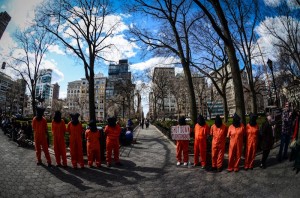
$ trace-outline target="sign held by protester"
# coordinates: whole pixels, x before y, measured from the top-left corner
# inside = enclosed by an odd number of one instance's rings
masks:
[[[190,126],[188,125],[185,125],[181,126],[172,126],[171,129],[171,134],[172,140],[190,140]]]

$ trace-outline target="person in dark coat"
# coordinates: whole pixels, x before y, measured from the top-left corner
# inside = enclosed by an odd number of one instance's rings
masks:
[[[266,168],[266,161],[271,150],[274,142],[274,138],[273,131],[274,129],[272,125],[271,126],[272,118],[269,114],[269,116],[267,116],[265,121],[262,125],[260,130],[261,140],[261,148],[263,153],[262,154],[262,158],[260,167],[264,169]]]

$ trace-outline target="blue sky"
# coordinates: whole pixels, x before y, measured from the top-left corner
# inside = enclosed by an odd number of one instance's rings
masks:
[[[119,45],[120,53],[114,53],[109,59],[117,62],[120,59],[127,58],[131,64],[130,67],[133,74],[143,74],[144,70],[165,64],[171,64],[175,59],[171,57],[167,59],[163,57],[148,57],[145,59],[140,59],[140,47],[135,44],[130,43],[126,38],[128,28],[132,22],[137,23],[137,18],[133,19],[132,16],[121,13],[122,9],[117,3],[121,1],[114,1],[116,7],[119,13],[111,17],[111,20],[119,20],[121,23],[120,30],[113,39],[115,43]],[[0,12],[7,11],[12,18],[0,41],[0,62],[7,61],[10,49],[15,49],[16,44],[13,39],[12,35],[17,27],[26,28],[32,20],[34,16],[34,8],[44,0],[0,0]],[[50,47],[50,52],[45,56],[43,65],[54,70],[52,83],[58,83],[60,86],[60,97],[65,99],[66,95],[68,82],[81,79],[85,77],[82,62],[67,54],[63,48],[58,45],[54,45]],[[275,59],[270,37],[264,33],[262,26],[258,26],[256,30],[260,36],[258,40],[260,46],[266,54],[266,57],[272,57]],[[108,63],[102,62],[95,69],[96,73],[100,72],[107,76]],[[270,6],[276,6],[284,0],[264,0],[263,2]],[[143,99],[144,112],[148,112],[148,104],[147,100],[148,94],[144,92]],[[138,85],[147,78],[142,78],[136,79]],[[257,64],[262,64],[260,59],[254,61]],[[183,70],[177,67],[175,72],[180,72]],[[264,20],[274,21],[274,19],[269,18]],[[3,71],[9,74],[9,70]]]

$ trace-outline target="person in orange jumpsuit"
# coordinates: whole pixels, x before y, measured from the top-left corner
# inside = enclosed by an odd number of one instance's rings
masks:
[[[176,152],[177,166],[180,166],[182,162],[182,153],[183,155],[183,165],[186,166],[188,165],[189,156],[188,153],[189,144],[189,140],[177,140],[176,145]],[[180,117],[178,121],[178,125],[182,126],[187,125],[186,122],[185,117],[183,116],[181,117]]]
[[[257,144],[258,138],[259,128],[256,122],[257,116],[253,114],[250,114],[250,118],[249,122],[246,126],[246,147],[245,158],[245,162],[244,169],[246,170],[251,169],[252,171],[257,148]]]
[[[215,171],[221,172],[223,167],[224,156],[225,150],[225,146],[227,133],[227,129],[226,125],[222,123],[222,120],[218,114],[215,119],[215,124],[211,127],[210,134],[211,135],[213,136],[212,141],[212,170]]]
[[[54,118],[52,122],[52,131],[53,137],[54,149],[56,161],[57,166],[61,166],[61,159],[63,163],[64,168],[65,167],[67,166],[66,149],[65,139],[66,127],[65,123],[63,119],[61,119],[61,112],[56,110]]]
[[[77,169],[77,164],[79,164],[81,168],[84,168],[83,152],[82,143],[83,128],[81,123],[79,122],[78,117],[81,115],[77,113],[73,114],[70,114],[71,118],[71,121],[68,123],[67,130],[69,132],[70,152],[72,165],[74,169]]]
[[[97,129],[96,122],[95,120],[91,120],[89,124],[89,130],[88,128],[85,132],[85,137],[87,141],[87,149],[88,163],[89,167],[93,167],[93,163],[94,161],[96,162],[96,166],[99,167],[101,166],[100,145],[100,131]]]
[[[111,117],[107,119],[108,125],[106,125],[104,131],[106,135],[106,159],[107,167],[110,167],[112,162],[112,151],[114,154],[114,161],[116,165],[123,165],[120,163],[119,156],[119,139],[121,131],[121,129],[120,125],[116,123],[116,118],[112,117]]]
[[[45,109],[40,107],[37,107],[37,115],[33,118],[32,122],[32,126],[34,133],[34,138],[36,154],[37,161],[37,165],[41,165],[42,164],[41,155],[41,147],[45,155],[48,165],[48,167],[51,167],[51,160],[48,148],[48,141],[47,143],[48,131],[47,122],[45,118],[43,116]]]
[[[239,163],[241,158],[243,145],[243,139],[245,135],[245,128],[243,123],[241,123],[240,118],[236,113],[235,113],[233,117],[233,121],[232,125],[229,126],[227,137],[231,138],[230,139],[228,163],[228,169],[226,169],[230,172],[234,170],[236,172],[240,171],[239,170]]]
[[[204,118],[202,115],[199,115],[198,119],[197,117],[197,123],[196,123],[194,131],[195,135],[194,148],[194,166],[199,166],[199,155],[200,153],[201,161],[201,167],[203,170],[206,166],[206,159],[207,143],[206,145],[207,138],[209,134],[209,127],[206,123]]]

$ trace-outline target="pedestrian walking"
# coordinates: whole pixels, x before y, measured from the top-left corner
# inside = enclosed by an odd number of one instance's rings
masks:
[[[40,107],[37,107],[36,113],[37,115],[33,118],[32,122],[32,126],[34,133],[34,137],[35,147],[36,153],[37,165],[41,165],[42,164],[41,155],[41,149],[42,149],[45,155],[48,165],[48,167],[51,167],[51,160],[48,148],[48,140],[47,142],[48,132],[47,122],[46,120],[43,116],[45,109]]]
[[[101,165],[100,146],[100,131],[97,129],[96,122],[95,120],[91,120],[89,123],[89,130],[88,128],[85,132],[85,137],[87,141],[87,149],[88,163],[89,167],[93,167],[93,162],[95,162],[97,167],[100,167]]]
[[[241,123],[240,118],[236,113],[235,113],[233,117],[233,121],[232,125],[229,126],[227,137],[231,138],[230,139],[229,151],[228,162],[228,169],[226,169],[230,172],[234,170],[236,172],[240,171],[239,170],[239,165],[242,153],[243,143],[243,139],[245,135],[245,128],[243,123]]]
[[[278,155],[278,161],[281,162],[282,160],[283,159],[287,159],[288,157],[288,153],[287,155],[288,150],[288,146],[290,142],[290,140],[292,133],[292,112],[290,111],[289,102],[285,103],[285,107],[282,113],[282,127],[281,134],[280,147]]]
[[[261,163],[260,167],[264,169],[266,168],[266,161],[274,143],[274,135],[273,131],[275,127],[276,126],[272,126],[272,118],[269,114],[266,118],[265,122],[262,125],[260,129],[260,133],[261,139],[260,138],[262,152],[262,156]]]
[[[56,166],[60,167],[61,166],[67,167],[66,148],[65,140],[66,126],[64,121],[61,117],[61,113],[60,111],[56,111],[54,117],[54,118],[52,121],[52,132],[53,136],[54,150],[56,161]],[[62,160],[62,164],[61,163]]]
[[[206,166],[206,157],[207,143],[206,145],[208,134],[209,136],[209,127],[206,123],[204,117],[201,115],[199,115],[197,119],[197,122],[194,129],[195,136],[194,141],[194,166],[200,166],[201,164],[201,168],[204,169]],[[199,163],[199,155],[201,159],[201,163]]]
[[[108,125],[106,125],[104,131],[106,135],[106,157],[107,167],[110,167],[112,162],[112,152],[114,155],[114,159],[115,165],[123,165],[120,163],[119,156],[119,137],[121,132],[121,128],[119,124],[116,124],[116,119],[115,117],[111,117],[107,119]]]
[[[183,156],[183,165],[186,166],[188,165],[189,155],[188,157],[189,140],[177,140],[176,145],[176,152],[177,166],[180,166],[182,163],[182,154]],[[178,123],[179,126],[183,126],[187,125],[186,122],[185,117],[183,116],[179,118]]]
[[[246,126],[246,143],[245,160],[244,169],[246,170],[250,169],[252,170],[254,165],[254,161],[256,154],[257,149],[258,139],[259,128],[256,121],[257,117],[256,115],[252,114],[250,114],[250,118],[249,122]]]
[[[227,133],[227,129],[226,125],[222,123],[222,120],[218,114],[215,119],[215,124],[211,126],[210,135],[212,135],[213,136],[212,141],[212,169],[213,171],[218,170],[216,171],[221,172],[223,168],[224,155],[225,151],[225,146]]]
[[[77,169],[77,165],[79,164],[81,168],[84,168],[83,152],[82,141],[82,137],[84,130],[81,123],[80,123],[78,119],[80,115],[81,114],[75,113],[74,114],[70,114],[71,120],[68,124],[67,127],[67,131],[69,132],[70,152],[72,165],[74,169]]]

